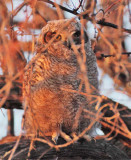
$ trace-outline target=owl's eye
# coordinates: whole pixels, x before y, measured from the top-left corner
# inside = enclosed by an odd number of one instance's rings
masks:
[[[56,32],[47,32],[44,36],[44,42],[48,43],[51,39],[55,36]],[[58,41],[61,40],[61,35],[58,35],[54,41]]]
[[[76,38],[80,37],[81,33],[80,31],[76,31],[73,35],[74,38]]]
[[[48,43],[52,38],[55,34],[54,32],[47,32],[44,36],[44,42]]]
[[[57,41],[61,40],[62,37],[60,36],[62,35],[58,35],[56,38]]]

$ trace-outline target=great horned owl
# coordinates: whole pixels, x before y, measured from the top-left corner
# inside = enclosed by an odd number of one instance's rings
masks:
[[[80,108],[84,108],[95,112],[95,105],[89,105],[88,95],[87,97],[81,94],[86,92],[84,77],[88,77],[88,81],[93,92],[89,94],[97,94],[98,84],[98,75],[96,63],[96,58],[91,48],[90,40],[86,31],[83,29],[83,36],[81,33],[81,25],[79,21],[73,20],[56,20],[48,22],[46,26],[43,28],[41,33],[38,39],[39,52],[35,56],[30,62],[25,69],[23,93],[24,100],[27,107],[25,110],[25,129],[28,134],[32,134],[42,136],[51,136],[53,140],[57,139],[61,132],[62,131],[67,134],[73,133],[77,134],[84,130],[91,123],[91,118],[85,118],[83,112],[84,111],[80,112]],[[86,74],[82,69],[81,65],[86,67]],[[84,50],[83,52],[82,45],[82,40],[84,40]],[[75,47],[76,51],[73,51]],[[81,63],[80,58],[82,61]]]

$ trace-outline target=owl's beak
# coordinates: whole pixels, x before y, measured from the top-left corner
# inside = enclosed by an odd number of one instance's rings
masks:
[[[71,49],[71,43],[69,39],[67,39],[67,40],[63,42],[64,45],[70,49]]]

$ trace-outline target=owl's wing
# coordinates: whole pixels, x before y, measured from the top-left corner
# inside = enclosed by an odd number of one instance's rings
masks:
[[[25,68],[24,73],[23,88],[23,97],[30,95],[29,94],[30,82],[32,78],[31,78],[33,67],[35,63],[36,59],[37,61],[38,55],[36,55],[36,56],[32,58],[30,62],[29,62]]]
[[[30,95],[29,94],[29,86],[31,71],[32,65],[28,64],[25,69],[24,77],[23,84],[23,97]]]

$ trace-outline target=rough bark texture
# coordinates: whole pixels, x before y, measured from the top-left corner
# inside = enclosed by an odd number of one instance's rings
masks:
[[[51,160],[55,159],[62,160],[73,160],[71,159],[80,160],[84,159],[87,160],[93,160],[98,159],[105,160],[113,160],[117,159],[122,160],[129,160],[129,158],[123,151],[112,145],[108,143],[103,140],[98,140],[95,142],[96,141],[86,142],[78,142],[69,146],[65,148],[61,148],[61,149],[57,151],[54,149],[50,149],[49,151],[49,146],[43,143],[39,142],[35,142],[34,146],[36,150],[32,150],[29,159],[46,159]],[[24,160],[27,159],[27,155],[29,150],[30,141],[28,140],[21,140],[17,149],[13,157],[13,160],[20,159]],[[9,155],[8,155],[3,158],[2,156],[12,149],[15,143],[13,142],[14,143],[9,143],[0,145],[0,158],[5,160],[8,159]]]

